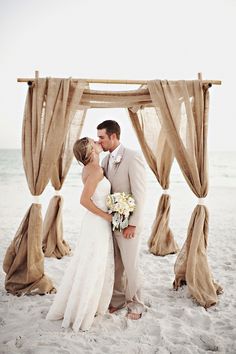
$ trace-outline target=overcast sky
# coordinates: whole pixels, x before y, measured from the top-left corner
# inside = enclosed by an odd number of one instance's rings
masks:
[[[222,86],[213,86],[210,90],[209,150],[236,150],[236,91],[234,87],[236,76],[235,36],[236,32],[236,0],[122,0],[0,0],[0,80],[0,148],[21,148],[21,131],[24,103],[28,84],[16,83],[17,77],[33,77],[35,70],[39,70],[41,76],[61,77],[127,79],[196,79],[198,72],[202,72],[205,79],[222,79]],[[96,135],[96,125],[104,119],[113,118],[119,121],[123,130],[122,141],[126,146],[135,147],[137,143],[136,139],[124,110],[89,110],[82,135]],[[113,85],[106,88],[112,89]]]

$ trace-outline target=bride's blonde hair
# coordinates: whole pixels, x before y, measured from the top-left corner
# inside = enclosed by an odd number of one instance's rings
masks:
[[[93,146],[91,143],[91,139],[87,137],[85,137],[76,141],[73,147],[73,151],[76,159],[77,159],[77,161],[82,163],[84,166],[88,164],[90,161],[93,150]]]

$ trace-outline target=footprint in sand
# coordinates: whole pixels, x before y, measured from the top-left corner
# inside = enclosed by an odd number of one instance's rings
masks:
[[[0,326],[3,327],[7,324],[6,323],[4,319],[0,317]]]
[[[21,348],[23,344],[23,338],[20,336],[18,336],[15,341],[15,345],[17,348]]]
[[[233,269],[232,265],[227,262],[228,263],[226,263],[223,265],[223,269],[226,271],[233,270]]]
[[[184,308],[179,308],[177,309],[172,309],[170,312],[173,317],[178,318],[184,320],[184,322],[189,324],[191,326],[198,326],[199,328],[203,328],[207,330],[209,329],[211,325],[211,321],[209,317],[208,313],[199,308],[199,311],[196,312],[196,311]]]
[[[122,318],[120,324],[121,331],[122,330],[124,330],[128,328],[128,325],[127,318]]]
[[[151,339],[152,344],[156,344],[160,343],[161,339],[161,334],[162,334],[160,325],[158,324],[159,325],[155,325],[155,327],[148,329],[147,333],[142,336],[147,338],[147,344]],[[146,342],[143,339],[142,337],[142,342]],[[148,338],[150,339],[148,342]]]
[[[231,262],[225,262],[224,264],[228,266],[231,266]]]
[[[175,318],[180,318],[184,315],[183,314],[184,309],[180,308],[181,309],[173,309],[170,311],[172,316],[177,317]]]
[[[201,334],[203,335],[200,335],[200,340],[203,345],[204,349],[204,350],[214,352],[220,351],[218,350],[220,349],[215,340],[215,339],[205,334]]]
[[[150,299],[146,299],[144,303],[146,307],[147,306],[149,308],[153,307],[152,306],[152,300]]]

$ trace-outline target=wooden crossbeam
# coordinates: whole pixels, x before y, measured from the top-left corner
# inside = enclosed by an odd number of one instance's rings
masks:
[[[99,79],[79,78],[81,79],[76,78],[72,78],[72,81],[76,82],[80,80],[84,81],[88,83],[107,84],[116,84],[135,85],[144,85],[148,83],[148,80],[127,80],[107,79]],[[39,77],[39,72],[35,70],[35,78],[19,78],[18,77],[17,82],[26,82],[30,85],[32,85],[35,79]],[[202,80],[203,85],[204,84],[208,84],[209,86],[214,85],[221,85],[221,81],[219,80]],[[198,79],[202,79],[202,74],[198,72]]]
[[[144,85],[148,83],[148,80],[120,80],[96,79],[91,79],[83,78],[79,79],[75,78],[76,79],[72,79],[72,81],[76,82],[80,80],[84,81],[88,83],[107,84],[116,84]],[[202,80],[203,84],[220,85],[223,83],[219,80]],[[18,77],[17,82],[26,82],[30,84],[31,84],[34,82],[35,78],[19,78]]]

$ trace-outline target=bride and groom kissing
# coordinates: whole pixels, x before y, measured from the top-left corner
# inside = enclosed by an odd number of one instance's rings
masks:
[[[120,126],[115,120],[106,120],[97,126],[98,141],[85,137],[76,141],[73,148],[74,154],[78,162],[83,164],[82,176],[83,186],[80,202],[87,210],[82,220],[79,236],[74,254],[65,272],[57,293],[47,315],[46,320],[62,320],[62,327],[67,328],[71,326],[75,332],[82,330],[89,330],[96,316],[105,314],[108,309],[111,314],[122,309],[127,309],[126,315],[128,319],[135,320],[140,319],[145,308],[141,298],[141,280],[139,266],[139,252],[141,228],[146,186],[145,177],[145,168],[143,160],[138,152],[125,148],[120,142]],[[129,218],[128,226],[122,230],[117,229],[113,231],[111,226],[112,216],[108,211],[106,204],[106,199],[109,194],[121,192],[132,194],[135,200],[135,209]],[[108,155],[102,160],[102,167],[99,163],[99,154],[103,151],[109,151]]]

